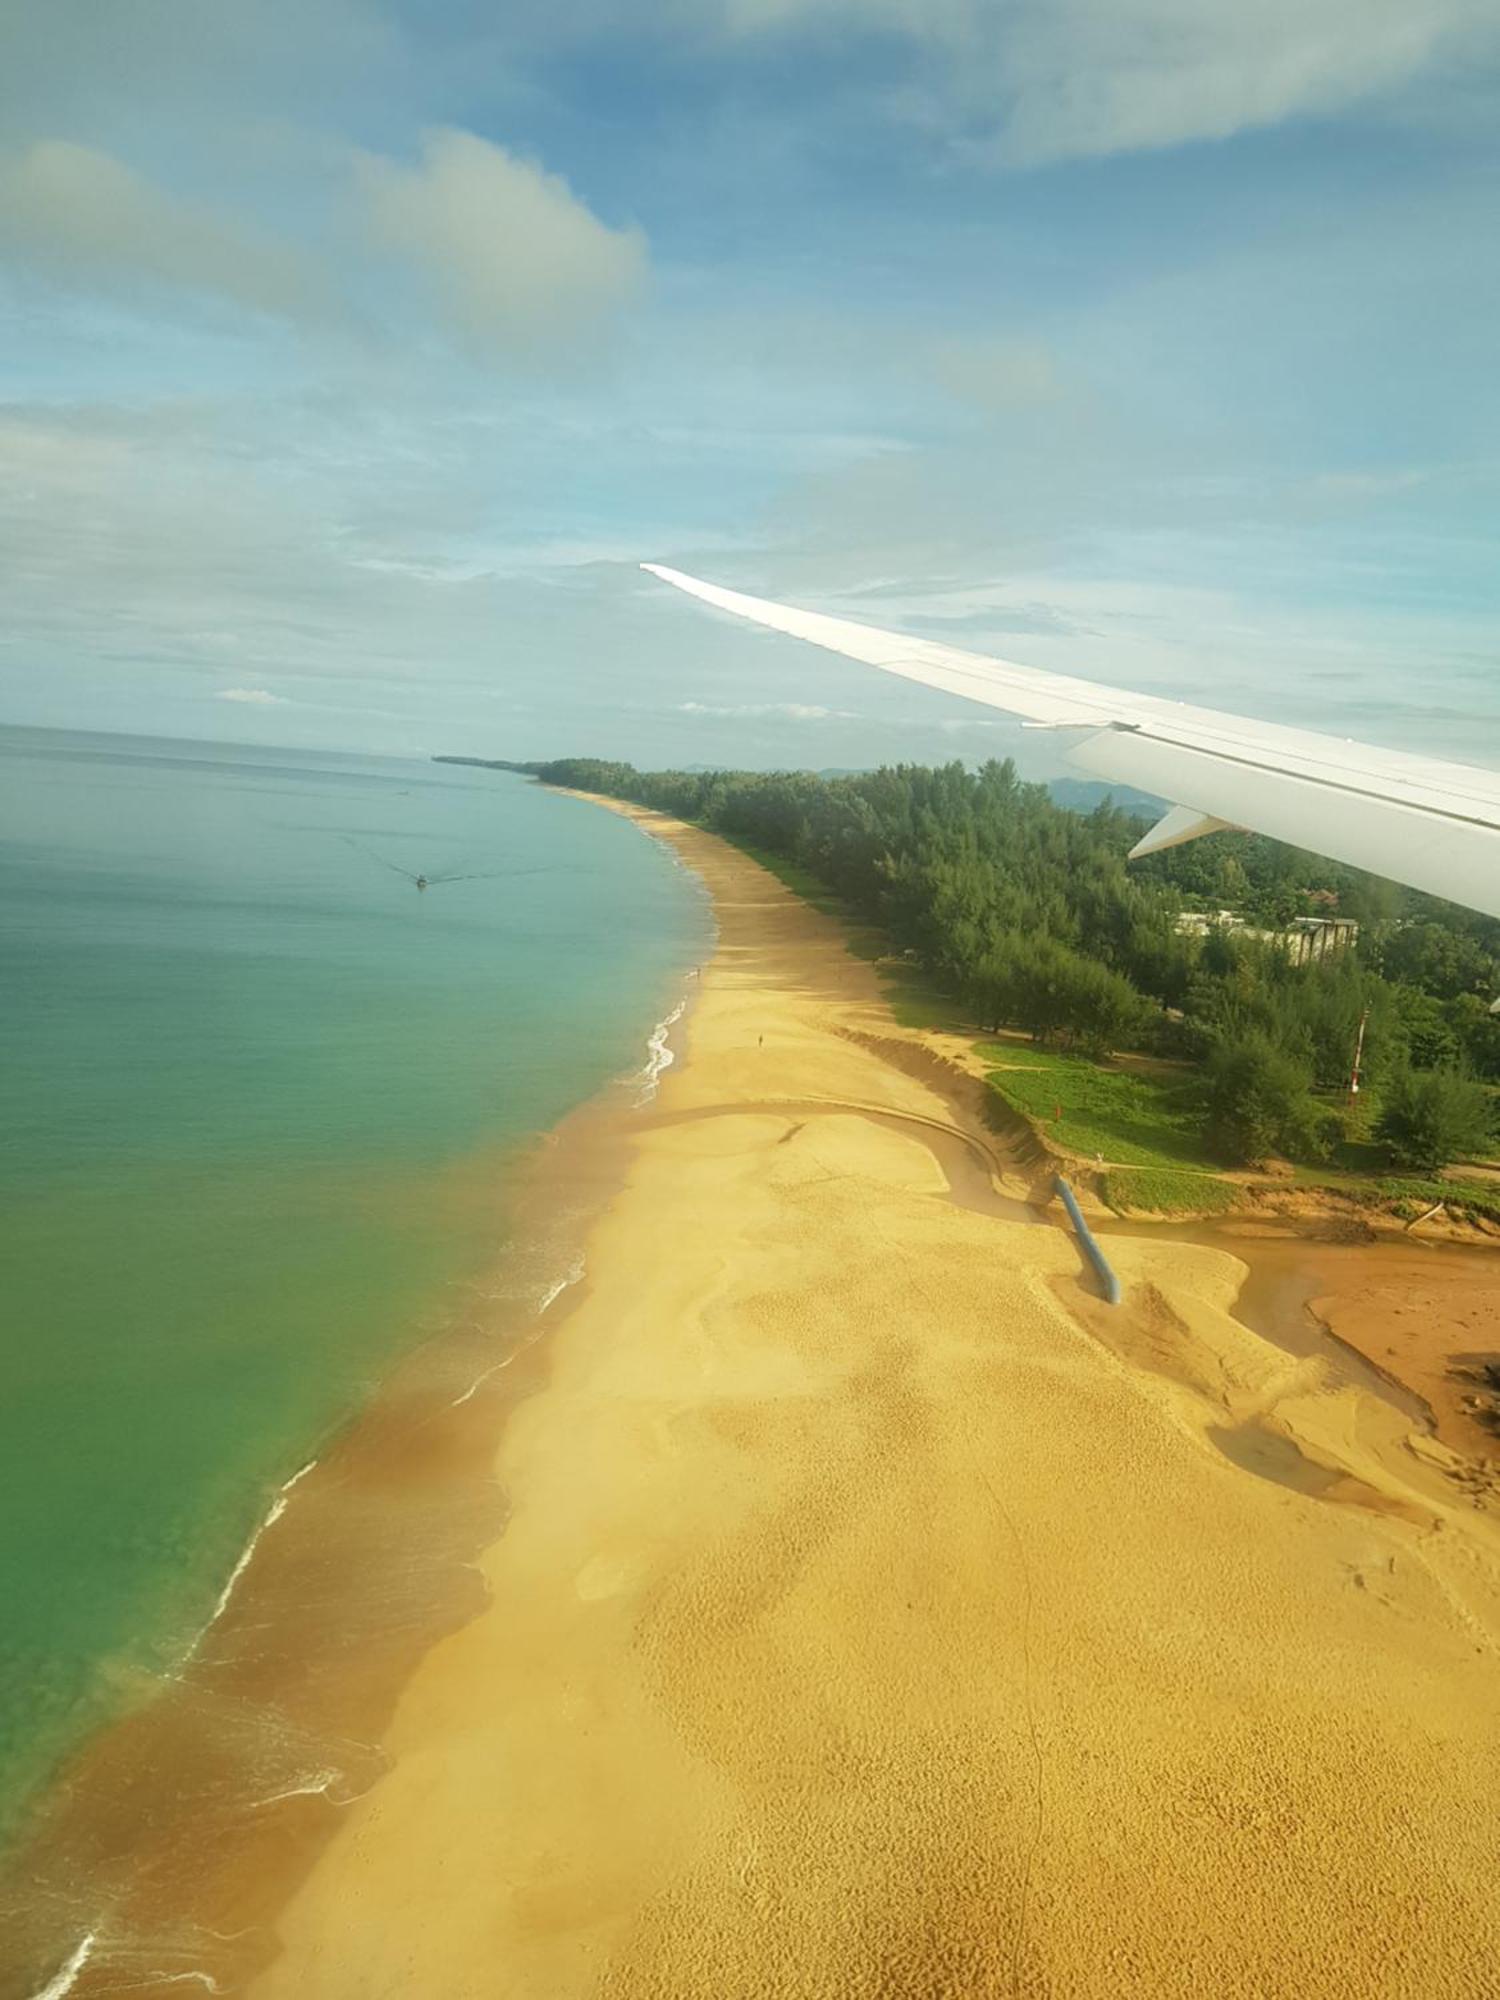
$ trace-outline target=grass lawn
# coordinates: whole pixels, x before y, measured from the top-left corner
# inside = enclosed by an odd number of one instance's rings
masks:
[[[1500,1190],[1494,1186],[1431,1178],[1386,1177],[1376,1180],[1351,1177],[1340,1184],[1342,1191],[1368,1201],[1393,1203],[1406,1220],[1411,1220],[1440,1201],[1451,1208],[1500,1222]]]
[[[1206,1176],[1214,1171],[1202,1154],[1200,1139],[1201,1116],[1194,1101],[1192,1079],[1176,1074],[1156,1075],[1106,1066],[1080,1056],[1051,1053],[1021,1045],[981,1044],[983,1055],[999,1059],[989,1072],[989,1084],[1006,1103],[1033,1120],[1063,1148],[1089,1158],[1100,1156],[1111,1165],[1175,1170],[1194,1169]]]
[[[1119,1168],[1106,1173],[1103,1184],[1104,1200],[1114,1209],[1170,1214],[1175,1213],[1214,1214],[1226,1213],[1239,1203],[1239,1191],[1234,1184],[1206,1173],[1157,1168]]]
[[[1330,1164],[1296,1166],[1294,1184],[1309,1191],[1330,1190],[1367,1203],[1393,1203],[1408,1221],[1437,1202],[1500,1222],[1500,1184],[1402,1173],[1391,1167],[1382,1148],[1340,1146]]]

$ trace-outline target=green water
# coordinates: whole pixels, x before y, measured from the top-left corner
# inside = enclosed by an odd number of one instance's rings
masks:
[[[509,1148],[644,1059],[646,1038],[704,948],[707,915],[692,881],[626,822],[504,776],[423,763],[0,729],[0,1605],[0,1820],[81,1731],[183,1656],[272,1494],[401,1351],[439,1324],[504,1238],[502,1167]],[[478,875],[418,891],[397,870]]]

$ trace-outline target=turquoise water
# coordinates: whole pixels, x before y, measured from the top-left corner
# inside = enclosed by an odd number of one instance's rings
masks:
[[[403,1350],[437,1326],[504,1240],[504,1165],[518,1143],[645,1058],[646,1035],[681,993],[684,968],[703,954],[707,913],[691,879],[625,821],[498,774],[427,763],[0,729],[0,1251],[4,1393],[0,1414],[0,1819],[81,1731],[183,1656],[273,1492]],[[398,870],[477,876],[417,890]]]

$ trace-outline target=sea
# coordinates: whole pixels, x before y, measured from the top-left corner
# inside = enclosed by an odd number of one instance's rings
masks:
[[[615,1085],[643,1100],[670,1051],[665,1030],[709,941],[709,911],[694,879],[628,821],[508,774],[429,761],[25,729],[0,729],[0,1760],[0,1835],[83,1737],[173,1673],[202,1637],[268,1511],[402,1358],[449,1325],[501,1252],[538,1313],[577,1270],[511,1235],[516,1164],[558,1118]]]

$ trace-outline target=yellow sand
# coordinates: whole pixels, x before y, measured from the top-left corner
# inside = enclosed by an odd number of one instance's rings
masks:
[[[1131,1301],[1115,1315],[1089,1304],[1069,1237],[955,1203],[931,1140],[956,1114],[937,1091],[844,1031],[895,1037],[871,976],[828,925],[742,857],[700,833],[667,829],[711,883],[723,936],[622,1192],[589,1244],[587,1291],[557,1333],[551,1382],[510,1419],[497,1458],[514,1517],[485,1560],[490,1609],[428,1656],[404,1696],[387,1741],[391,1773],[357,1805],[282,1920],[283,1954],[253,1988],[259,2000],[539,2000],[1012,1995],[1492,1996],[1500,1991],[1500,1595],[1496,1537],[1387,1408],[1261,1343],[1227,1316],[1240,1267],[1215,1251],[1132,1240],[1118,1246]],[[1329,1482],[1320,1499],[1230,1462],[1213,1431],[1254,1462]]]

